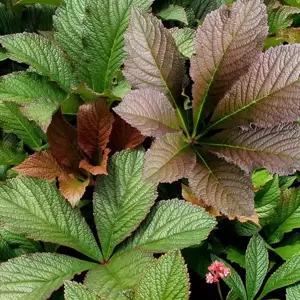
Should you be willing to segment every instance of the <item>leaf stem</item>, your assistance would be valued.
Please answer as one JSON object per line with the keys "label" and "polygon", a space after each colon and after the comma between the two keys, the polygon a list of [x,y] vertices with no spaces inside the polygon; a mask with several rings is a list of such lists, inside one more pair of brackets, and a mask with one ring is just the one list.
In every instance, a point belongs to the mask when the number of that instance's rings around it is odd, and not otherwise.
{"label": "leaf stem", "polygon": [[220,299],[220,300],[224,300],[224,298],[223,298],[221,289],[220,284],[221,283],[217,282],[217,286],[218,292]]}

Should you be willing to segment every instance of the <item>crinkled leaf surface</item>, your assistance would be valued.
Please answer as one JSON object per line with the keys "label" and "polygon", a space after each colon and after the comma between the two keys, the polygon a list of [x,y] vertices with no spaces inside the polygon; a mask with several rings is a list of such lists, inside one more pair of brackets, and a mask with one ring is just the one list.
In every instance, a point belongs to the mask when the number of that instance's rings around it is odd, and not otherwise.
{"label": "crinkled leaf surface", "polygon": [[300,126],[297,124],[289,124],[268,128],[252,128],[245,130],[237,128],[226,130],[212,137],[207,143],[205,141],[203,144],[208,146],[209,150],[231,163],[235,164],[248,173],[252,172],[257,167],[263,166],[271,172],[283,175],[293,174],[296,170],[300,169],[300,147],[298,146],[300,139]]}
{"label": "crinkled leaf surface", "polygon": [[146,216],[157,197],[155,185],[142,182],[142,169],[144,158],[144,151],[140,150],[127,150],[114,155],[109,165],[108,172],[109,176],[100,176],[97,181],[93,202],[94,206],[94,213],[96,225],[103,253],[105,259],[109,259],[116,245],[126,238],[132,231],[134,231]]}
{"label": "crinkled leaf surface", "polygon": [[40,35],[29,33],[24,33],[22,34],[17,34],[4,36],[0,37],[0,42],[7,51],[7,54],[10,59],[30,65],[39,73],[50,78],[52,80],[57,82],[68,91],[71,91],[71,86],[77,83],[70,65],[61,49],[55,44]]}
{"label": "crinkled leaf surface", "polygon": [[186,265],[182,256],[179,250],[172,252],[168,253],[158,259],[147,271],[142,278],[140,282],[136,291],[135,299],[138,300],[148,299],[151,300],[163,300],[167,299],[172,300],[185,300],[189,299],[189,278]]}
{"label": "crinkled leaf surface", "polygon": [[133,7],[131,14],[131,22],[125,36],[126,45],[126,49],[128,53],[128,57],[125,63],[125,75],[134,89],[141,88],[152,88],[160,91],[169,96],[174,105],[177,97],[181,94],[184,77],[184,61],[180,55],[175,42],[171,34],[158,19]]}
{"label": "crinkled leaf surface", "polygon": [[153,252],[166,252],[172,250],[188,247],[192,245],[198,244],[207,237],[216,224],[214,218],[209,215],[204,209],[184,201],[183,200],[173,199],[174,200],[161,201],[151,209],[150,214],[134,235],[129,239],[127,247],[130,248],[135,247]]}
{"label": "crinkled leaf surface", "polygon": [[248,245],[246,252],[246,280],[247,296],[249,300],[253,299],[259,290],[267,273],[268,269],[269,262],[268,257],[268,252],[263,239],[258,235],[254,235],[251,239]]}
{"label": "crinkled leaf surface", "polygon": [[74,275],[75,275],[89,269],[96,265],[93,263],[81,260],[60,254],[41,253],[31,254],[32,255],[23,256],[10,260],[0,265],[1,278],[0,279],[0,300],[15,300],[19,299],[34,300],[41,300],[48,299],[51,293],[59,288],[63,284],[64,280],[72,279]]}
{"label": "crinkled leaf surface", "polygon": [[264,38],[266,37],[268,30],[266,8],[261,0],[243,0],[233,4],[231,8],[224,6],[208,15],[202,25],[199,26],[195,40],[196,54],[191,60],[191,76],[194,82],[193,91],[193,106],[194,124],[197,126],[204,111],[207,116],[237,79],[247,71],[250,65],[262,50]]}
{"label": "crinkled leaf surface", "polygon": [[296,228],[299,228],[300,224],[300,189],[298,188],[296,189],[291,189],[282,191],[281,198],[276,209],[276,213],[272,216],[272,221],[266,228],[265,226],[264,232],[267,242],[271,244],[279,242],[283,237],[284,234],[291,231]]}
{"label": "crinkled leaf surface", "polygon": [[70,206],[61,196],[54,185],[45,180],[36,179],[27,177],[19,177],[9,181],[5,184],[0,185],[0,224],[18,233],[25,234],[29,237],[38,240],[60,244],[73,248],[96,260],[101,260],[101,253],[93,236],[91,231],[78,211],[72,209]]}
{"label": "crinkled leaf surface", "polygon": [[64,285],[65,289],[65,300],[100,300],[104,298],[101,298],[95,293],[91,291],[90,291],[83,285],[73,281],[66,281]]}
{"label": "crinkled leaf surface", "polygon": [[85,285],[91,290],[102,296],[108,300],[124,300],[128,299],[123,293],[126,291],[135,289],[137,284],[141,279],[141,277],[144,273],[154,261],[152,255],[137,249],[128,252],[116,253],[107,264],[99,266],[90,270],[85,279]]}
{"label": "crinkled leaf surface", "polygon": [[289,300],[296,300],[300,298],[300,285],[299,283],[288,287],[287,286],[286,293],[286,299]]}
{"label": "crinkled leaf surface", "polygon": [[189,58],[190,59],[195,52],[194,37],[195,39],[195,31],[192,29],[188,28],[178,29],[180,28],[171,29],[171,31],[172,35],[178,48],[178,49],[185,58]]}
{"label": "crinkled leaf surface", "polygon": [[213,207],[224,214],[229,215],[252,216],[254,207],[254,195],[252,187],[251,177],[247,175],[240,169],[236,166],[228,163],[223,160],[209,154],[205,154],[198,153],[203,161],[199,161],[192,170],[189,175],[189,184],[198,199],[202,199],[208,205]]}
{"label": "crinkled leaf surface", "polygon": [[175,109],[174,109],[166,96],[162,93],[158,91],[150,89],[142,89],[133,91],[125,96],[125,97],[122,101],[114,110],[119,115],[128,123],[139,130],[144,135],[158,137],[165,134],[178,132],[180,128],[178,123]]}
{"label": "crinkled leaf surface", "polygon": [[184,8],[180,6],[172,4],[160,11],[156,14],[159,17],[164,20],[170,20],[179,21],[187,25],[188,25],[187,15]]}
{"label": "crinkled leaf surface", "polygon": [[300,255],[298,254],[297,254],[287,261],[276,270],[270,277],[266,283],[260,296],[259,295],[259,299],[263,298],[266,295],[272,291],[298,282],[300,279]]}
{"label": "crinkled leaf surface", "polygon": [[172,182],[182,178],[187,177],[190,171],[193,167],[195,163],[196,159],[195,155],[189,144],[186,143],[183,139],[183,135],[179,133],[180,134],[168,134],[160,138],[156,139],[149,150],[147,151],[144,164],[143,177],[147,181],[155,183],[162,182]]}
{"label": "crinkled leaf surface", "polygon": [[236,125],[247,126],[251,123],[259,126],[272,127],[283,122],[287,123],[297,121],[300,112],[299,99],[299,89],[300,85],[299,81],[300,71],[300,45],[293,45],[285,45],[270,49],[260,56],[252,66],[247,74],[239,79],[238,81],[220,102],[215,111],[211,121],[211,127],[215,126],[222,127],[233,127]]}

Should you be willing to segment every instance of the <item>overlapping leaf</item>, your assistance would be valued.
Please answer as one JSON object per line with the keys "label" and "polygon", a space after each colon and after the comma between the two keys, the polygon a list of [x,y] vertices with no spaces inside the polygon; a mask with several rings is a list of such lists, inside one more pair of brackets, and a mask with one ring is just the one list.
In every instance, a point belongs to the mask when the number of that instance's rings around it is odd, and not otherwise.
{"label": "overlapping leaf", "polygon": [[203,144],[208,146],[210,150],[227,161],[235,164],[248,173],[252,172],[257,167],[263,166],[271,172],[283,175],[288,175],[293,174],[296,170],[300,169],[300,126],[297,124],[289,124],[287,125],[281,125],[270,128],[252,128],[245,130],[238,128],[223,131],[223,132],[217,135],[213,136],[207,144],[204,142]]}
{"label": "overlapping leaf", "polygon": [[270,127],[282,123],[295,122],[298,118],[300,113],[299,98],[300,85],[299,81],[300,71],[300,46],[295,44],[276,47],[269,50],[259,57],[249,70],[249,72],[238,81],[220,102],[216,109],[211,121],[211,126],[234,127],[235,125],[248,126],[250,123],[265,127]]}
{"label": "overlapping leaf", "polygon": [[240,76],[245,73],[258,54],[262,51],[263,41],[267,34],[268,30],[266,8],[261,0],[243,0],[233,4],[231,8],[224,6],[208,15],[202,25],[199,26],[195,40],[196,44],[196,54],[191,60],[191,76],[194,82],[193,91],[193,106],[194,122],[196,126],[200,120],[203,110],[207,116],[221,99],[225,93]]}
{"label": "overlapping leaf", "polygon": [[64,285],[65,289],[65,300],[100,300],[104,298],[100,298],[97,294],[93,292],[88,290],[85,286],[76,282],[66,281]]}
{"label": "overlapping leaf", "polygon": [[136,128],[144,135],[158,137],[165,134],[179,131],[179,127],[177,119],[176,112],[166,96],[161,92],[149,89],[140,89],[132,92],[126,95],[122,102],[113,110],[117,113],[127,122],[132,126]]}
{"label": "overlapping leaf", "polygon": [[172,4],[167,7],[163,9],[156,14],[157,16],[164,20],[170,20],[179,21],[187,25],[188,25],[187,15],[185,10],[184,7],[183,7],[176,5]]}
{"label": "overlapping leaf", "polygon": [[176,29],[171,29],[171,32],[179,51],[180,51],[183,56],[190,59],[193,54],[195,54],[195,46],[194,44],[195,32],[193,29],[187,28],[180,29],[178,28],[174,28]]}
{"label": "overlapping leaf", "polygon": [[27,156],[24,152],[24,151],[21,145],[14,145],[8,141],[3,140],[5,141],[0,141],[0,165],[16,165],[24,161]]}
{"label": "overlapping leaf", "polygon": [[208,155],[203,156],[199,153],[202,158],[191,171],[189,177],[189,184],[194,193],[199,199],[203,199],[206,204],[213,207],[224,214],[229,215],[235,214],[245,216],[253,216],[254,203],[253,199],[254,195],[252,187],[251,178],[248,176],[240,169],[236,166],[228,163],[214,156]]}
{"label": "overlapping leaf", "polygon": [[300,285],[299,283],[288,287],[286,290],[286,299],[289,300],[296,300],[300,298]]}

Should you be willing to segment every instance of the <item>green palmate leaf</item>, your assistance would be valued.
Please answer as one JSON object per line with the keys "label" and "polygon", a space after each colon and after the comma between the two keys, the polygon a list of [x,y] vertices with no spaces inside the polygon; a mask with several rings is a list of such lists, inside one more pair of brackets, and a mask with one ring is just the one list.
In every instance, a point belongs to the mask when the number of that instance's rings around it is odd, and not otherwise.
{"label": "green palmate leaf", "polygon": [[188,25],[187,15],[184,8],[180,6],[171,4],[166,8],[157,13],[157,16],[164,20],[170,20],[179,21],[187,25]]}
{"label": "green palmate leaf", "polygon": [[249,66],[263,49],[263,41],[266,36],[268,31],[266,9],[261,0],[255,0],[251,1],[243,0],[233,4],[231,9],[224,6],[207,16],[203,24],[198,28],[196,38],[196,54],[191,60],[191,76],[194,82],[193,91],[193,108],[195,131],[204,111],[208,115],[222,98],[227,90],[247,71]]}
{"label": "green palmate leaf", "polygon": [[118,114],[128,123],[139,130],[144,135],[158,137],[165,134],[178,132],[180,128],[178,123],[175,109],[174,109],[166,96],[161,92],[150,89],[142,89],[140,90],[136,90],[126,95],[122,102],[113,110]]}
{"label": "green palmate leaf", "polygon": [[[97,92],[101,92],[110,87],[116,72],[119,70],[126,56],[124,49],[124,33],[128,25],[130,17],[130,10],[133,5],[137,7],[148,9],[153,1],[149,0],[133,0],[131,1],[123,0],[103,1],[91,0],[87,2],[85,25],[83,30],[84,52],[84,60],[89,71],[87,77],[83,78],[89,87]],[[103,34],[103,28],[110,28],[106,32],[106,34]]]}
{"label": "green palmate leaf", "polygon": [[298,143],[300,139],[300,126],[297,124],[289,124],[268,128],[257,128],[245,130],[238,128],[223,131],[223,132],[214,136],[207,142],[202,143],[208,147],[208,149],[229,162],[237,165],[246,172],[249,173],[257,167],[262,166],[269,170],[270,172],[285,175],[293,174],[296,170],[300,169],[300,153],[298,150]]}
{"label": "green palmate leaf", "polygon": [[0,165],[17,165],[21,163],[27,156],[27,154],[25,154],[23,149],[21,145],[17,146],[11,144],[11,143],[3,141],[4,142],[0,141]]}
{"label": "green palmate leaf", "polygon": [[281,243],[279,244],[281,245],[273,250],[279,255],[285,260],[287,260],[289,259],[296,254],[300,252],[300,233],[298,232],[295,233],[289,236]]}
{"label": "green palmate leaf", "polygon": [[66,59],[64,54],[58,46],[47,39],[39,35],[28,33],[21,34],[17,34],[0,37],[0,42],[7,51],[7,54],[10,59],[30,65],[40,74],[50,78],[50,79],[59,83],[62,87],[68,91],[72,91],[71,86],[77,84],[71,67]]}
{"label": "green palmate leaf", "polygon": [[188,177],[190,186],[198,199],[202,199],[207,205],[211,206],[227,215],[233,215],[252,216],[254,207],[254,195],[252,187],[251,177],[246,175],[243,171],[236,166],[228,163],[210,154],[204,154],[198,153],[200,160],[191,171]]}
{"label": "green palmate leaf", "polygon": [[65,300],[100,300],[104,298],[100,298],[97,294],[93,292],[88,290],[85,286],[76,282],[66,281],[64,285],[65,287]]}
{"label": "green palmate leaf", "polygon": [[259,216],[260,224],[263,227],[273,221],[272,216],[273,216],[277,213],[276,212],[275,208],[277,207],[280,197],[280,190],[279,185],[278,176],[275,176],[273,180],[267,183],[265,187],[257,192],[255,195],[255,209]]}
{"label": "green palmate leaf", "polygon": [[151,210],[150,214],[136,233],[130,239],[127,246],[129,248],[135,247],[153,252],[166,252],[172,250],[188,247],[192,245],[198,244],[205,239],[216,224],[215,220],[210,216],[201,208],[184,201],[176,199],[173,200],[161,201],[155,206]]}
{"label": "green palmate leaf", "polygon": [[50,82],[46,78],[35,73],[29,72],[15,72],[2,77],[1,76],[0,85],[0,101],[8,101],[20,103],[24,104],[36,100],[44,98],[45,99],[50,99],[59,103],[63,101],[67,96],[66,92],[65,92],[56,85]]}
{"label": "green palmate leaf", "polygon": [[178,28],[174,28],[176,29],[171,29],[171,32],[179,51],[180,51],[182,55],[186,58],[190,59],[195,52],[194,40],[195,36],[195,32],[193,29],[187,28],[180,29]]}
{"label": "green palmate leaf", "polygon": [[29,237],[38,240],[55,243],[71,247],[96,260],[101,260],[102,256],[92,233],[82,217],[80,215],[78,211],[73,210],[69,204],[62,197],[57,190],[55,186],[46,180],[22,177],[18,177],[7,182],[6,184],[0,185],[0,224],[18,233],[25,234]]}
{"label": "green palmate leaf", "polygon": [[217,126],[220,127],[233,127],[237,125],[247,126],[251,123],[260,126],[268,127],[283,123],[293,122],[298,119],[300,111],[298,92],[300,87],[299,81],[300,71],[300,45],[286,45],[270,49],[260,56],[252,66],[247,74],[239,79],[238,81],[220,102],[216,109],[212,118],[210,128]]}
{"label": "green palmate leaf", "polygon": [[19,299],[34,300],[41,300],[48,299],[51,293],[60,287],[66,279],[67,280],[72,279],[74,275],[89,269],[96,264],[59,254],[42,253],[38,253],[13,259],[0,265],[1,278],[0,279],[0,300],[15,300]]}
{"label": "green palmate leaf", "polygon": [[94,195],[94,210],[95,220],[102,249],[104,259],[108,259],[112,253],[115,246],[125,239],[131,232],[135,230],[148,213],[156,198],[156,187],[152,184],[142,182],[142,167],[144,159],[144,151],[138,150],[127,150],[113,156],[108,168],[108,172],[109,176],[99,176]]}
{"label": "green palmate leaf", "polygon": [[212,260],[215,261],[219,261],[223,262],[226,267],[230,268],[230,275],[227,279],[226,277],[222,278],[225,283],[226,283],[228,287],[232,289],[233,293],[239,298],[237,299],[247,300],[246,290],[244,286],[243,282],[241,278],[235,270],[225,261],[221,259],[214,255],[211,255]]}
{"label": "green palmate leaf", "polygon": [[13,133],[23,140],[25,144],[26,144],[33,149],[39,149],[42,144],[42,139],[46,139],[45,138],[41,130],[33,122],[29,122],[27,118],[22,114],[17,104],[13,103],[5,102],[0,102],[0,127],[2,127],[4,131],[9,133]]}
{"label": "green palmate leaf", "polygon": [[19,5],[36,4],[44,4],[53,5],[57,6],[61,4],[62,1],[60,0],[13,0],[14,3],[15,1],[14,5]]}
{"label": "green palmate leaf", "polygon": [[143,177],[147,181],[156,183],[161,182],[172,182],[187,176],[194,165],[196,160],[195,155],[190,145],[183,140],[183,134],[168,134],[156,140],[152,145],[151,149],[147,151],[144,164]]}
{"label": "green palmate leaf", "polygon": [[300,284],[294,284],[296,285],[289,286],[286,290],[286,300],[298,300],[300,297]]}
{"label": "green palmate leaf", "polygon": [[273,179],[273,175],[271,173],[264,169],[258,168],[260,169],[256,169],[252,174],[252,180],[253,186],[257,187],[255,188],[260,188],[262,187],[268,182]]}
{"label": "green palmate leaf", "polygon": [[270,292],[275,290],[295,283],[299,281],[300,279],[300,255],[298,254],[297,254],[287,261],[274,272],[270,277],[266,283],[262,292],[258,299],[261,299]]}
{"label": "green palmate leaf", "polygon": [[268,260],[268,252],[263,239],[258,235],[254,235],[251,239],[248,245],[246,252],[246,279],[247,299],[250,300],[254,299],[255,296],[259,290],[267,273],[269,261]]}
{"label": "green palmate leaf", "polygon": [[141,280],[136,291],[135,299],[138,300],[148,299],[151,300],[185,300],[189,299],[189,278],[186,266],[179,250],[172,252],[168,253],[158,259],[147,271]]}
{"label": "green palmate leaf", "polygon": [[180,96],[184,79],[184,59],[181,57],[171,33],[168,31],[158,19],[133,8],[131,15],[131,22],[125,37],[126,45],[126,49],[128,53],[128,57],[125,63],[125,74],[134,89],[139,88],[152,88],[160,91],[169,96],[174,105],[177,97]]}
{"label": "green palmate leaf", "polygon": [[142,275],[154,261],[154,260],[151,254],[138,250],[133,250],[128,252],[120,253],[115,254],[107,264],[98,266],[89,271],[85,279],[85,285],[91,290],[102,296],[108,300],[125,300],[127,299],[123,293],[126,291],[135,289],[137,284],[140,280]]}
{"label": "green palmate leaf", "polygon": [[265,228],[264,233],[266,237],[267,242],[271,244],[279,242],[283,237],[284,233],[290,232],[294,229],[300,227],[300,218],[299,220],[300,212],[300,189],[298,188],[296,189],[292,189],[283,191],[280,200],[276,209],[276,214],[272,218],[272,222]]}

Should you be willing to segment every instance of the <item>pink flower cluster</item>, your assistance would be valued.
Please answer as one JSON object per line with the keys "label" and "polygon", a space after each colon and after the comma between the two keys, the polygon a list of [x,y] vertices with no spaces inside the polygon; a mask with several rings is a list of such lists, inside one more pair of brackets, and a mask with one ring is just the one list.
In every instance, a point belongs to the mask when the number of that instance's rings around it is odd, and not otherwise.
{"label": "pink flower cluster", "polygon": [[211,284],[212,283],[219,282],[219,278],[223,278],[224,277],[228,278],[230,275],[230,268],[227,268],[224,264],[224,263],[217,261],[215,261],[208,267],[209,273],[206,274],[206,282]]}

